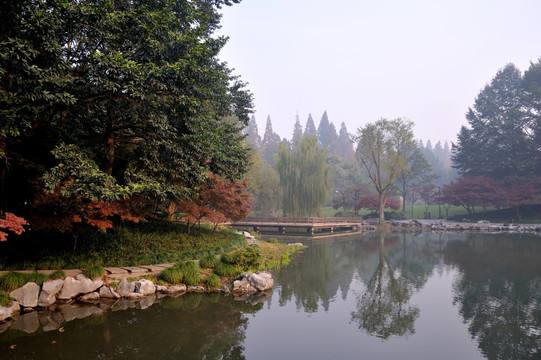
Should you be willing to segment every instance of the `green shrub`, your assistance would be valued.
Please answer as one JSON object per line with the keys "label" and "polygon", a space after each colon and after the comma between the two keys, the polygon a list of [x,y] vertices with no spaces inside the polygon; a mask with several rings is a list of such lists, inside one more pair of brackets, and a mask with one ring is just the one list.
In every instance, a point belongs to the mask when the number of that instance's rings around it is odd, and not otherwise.
{"label": "green shrub", "polygon": [[9,292],[16,289],[21,287],[27,283],[27,275],[20,272],[11,271],[6,273],[0,277],[0,290],[3,290]]}
{"label": "green shrub", "polygon": [[230,277],[234,277],[238,275],[241,271],[231,264],[227,264],[222,262],[219,262],[214,269],[215,274],[219,276]]}
{"label": "green shrub", "polygon": [[278,243],[278,240],[275,238],[270,238],[266,241],[269,243]]}
{"label": "green shrub", "polygon": [[83,275],[88,278],[93,280],[97,278],[102,277],[105,273],[105,272],[104,268],[100,265],[93,265],[86,267],[83,271]]}
{"label": "green shrub", "polygon": [[183,262],[178,265],[179,267],[182,271],[184,275],[193,274],[199,274],[201,269],[201,268],[198,263],[197,263],[193,261],[185,261],[187,262]]}
{"label": "green shrub", "polygon": [[204,283],[210,291],[212,289],[215,289],[221,286],[221,282],[219,277],[215,274],[211,274],[211,275],[206,278],[205,277]]}
{"label": "green shrub", "polygon": [[245,270],[258,270],[263,265],[264,259],[261,249],[258,245],[251,245],[244,248],[239,252],[237,260],[237,264]]}
{"label": "green shrub", "polygon": [[238,261],[238,250],[237,252],[223,253],[221,256],[221,262],[227,264],[236,265]]}
{"label": "green shrub", "polygon": [[0,306],[4,307],[8,307],[10,305],[11,301],[9,294],[2,290],[0,290]]}
{"label": "green shrub", "polygon": [[162,280],[170,284],[175,285],[181,284],[183,281],[183,273],[181,269],[176,267],[172,267],[164,270],[158,275],[158,279]]}
{"label": "green shrub", "polygon": [[27,274],[27,282],[33,282],[40,286],[46,281],[49,280],[49,276],[47,274],[36,272],[32,272],[34,273]]}
{"label": "green shrub", "polygon": [[210,254],[208,255],[203,257],[200,261],[200,266],[204,268],[214,268],[220,261],[214,254]]}

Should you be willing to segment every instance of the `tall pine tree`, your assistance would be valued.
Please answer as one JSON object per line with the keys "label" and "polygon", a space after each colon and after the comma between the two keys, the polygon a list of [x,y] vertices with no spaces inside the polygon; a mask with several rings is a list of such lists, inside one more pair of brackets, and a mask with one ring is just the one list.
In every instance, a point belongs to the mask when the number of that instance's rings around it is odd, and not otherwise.
{"label": "tall pine tree", "polygon": [[265,132],[261,144],[261,152],[263,160],[272,165],[274,164],[274,154],[278,153],[278,149],[280,144],[280,136],[273,131],[271,119],[269,114],[267,119]]}
{"label": "tall pine tree", "polygon": [[305,127],[304,134],[305,138],[308,135],[313,135],[311,136],[317,137],[317,131],[311,114],[309,114]]}
{"label": "tall pine tree", "polygon": [[294,126],[292,137],[292,142],[291,140],[293,151],[297,151],[297,146],[300,146],[300,141],[302,140],[303,136],[303,130],[300,121],[298,113],[296,115],[296,120]]}

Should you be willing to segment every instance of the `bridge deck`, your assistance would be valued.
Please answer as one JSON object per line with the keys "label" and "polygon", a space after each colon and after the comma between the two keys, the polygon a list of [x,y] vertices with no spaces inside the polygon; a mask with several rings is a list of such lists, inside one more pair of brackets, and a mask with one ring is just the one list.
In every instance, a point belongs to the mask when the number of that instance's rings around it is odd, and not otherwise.
{"label": "bridge deck", "polygon": [[334,217],[330,218],[296,218],[274,217],[268,217],[266,218],[250,218],[229,224],[232,228],[243,229],[248,228],[258,232],[262,230],[271,231],[275,229],[281,233],[292,232],[297,232],[304,229],[309,233],[342,231],[351,230],[358,230],[361,226],[361,218],[355,218]]}

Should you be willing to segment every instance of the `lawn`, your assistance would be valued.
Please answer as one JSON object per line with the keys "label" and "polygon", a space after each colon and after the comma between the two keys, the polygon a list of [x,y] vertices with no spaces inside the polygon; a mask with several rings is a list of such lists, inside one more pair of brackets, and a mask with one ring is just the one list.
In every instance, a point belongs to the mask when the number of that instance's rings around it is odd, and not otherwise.
{"label": "lawn", "polygon": [[218,254],[229,251],[245,242],[244,236],[236,234],[232,229],[218,229],[215,233],[211,227],[203,226],[193,228],[189,235],[186,231],[186,225],[182,223],[174,223],[156,220],[138,224],[118,225],[104,234],[89,228],[85,229],[79,229],[77,247],[73,252],[73,239],[66,234],[29,231],[18,237],[11,238],[6,242],[0,243],[0,270],[23,269],[51,269],[84,268],[92,265],[111,266],[127,266],[169,263],[190,259],[195,259],[210,254]]}

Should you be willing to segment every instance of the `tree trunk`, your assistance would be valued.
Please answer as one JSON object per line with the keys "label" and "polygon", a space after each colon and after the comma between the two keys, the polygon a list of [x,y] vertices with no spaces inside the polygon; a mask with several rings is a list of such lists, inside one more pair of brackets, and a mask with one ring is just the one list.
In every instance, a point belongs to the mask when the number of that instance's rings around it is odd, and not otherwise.
{"label": "tree trunk", "polygon": [[115,152],[114,147],[115,145],[114,122],[110,113],[109,112],[108,116],[105,133],[105,157],[104,172],[108,175],[112,175]]}
{"label": "tree trunk", "polygon": [[379,223],[382,224],[385,222],[384,207],[386,199],[384,194],[380,192],[379,197]]}
{"label": "tree trunk", "polygon": [[168,206],[168,214],[167,218],[169,221],[173,220],[175,213],[176,208],[176,204],[174,201],[170,201],[169,205]]}
{"label": "tree trunk", "polygon": [[[7,174],[8,162],[6,151],[6,142],[2,140],[0,142],[0,218],[4,218],[7,210],[6,189],[6,178]],[[3,154],[3,159],[1,158]]]}

